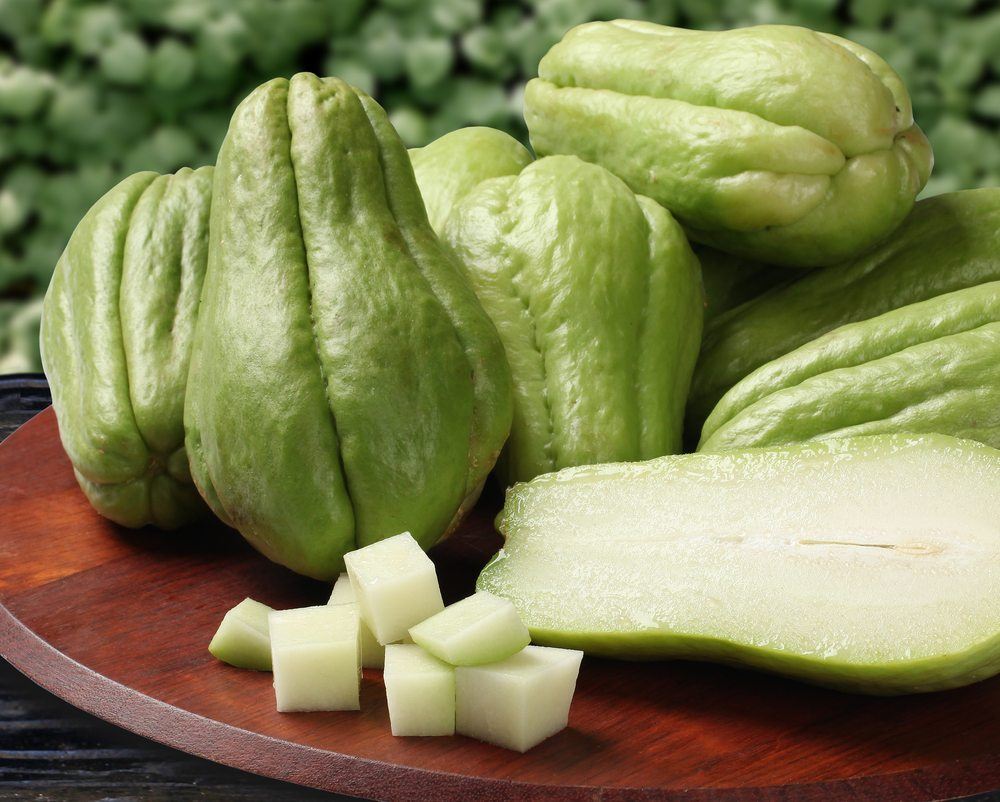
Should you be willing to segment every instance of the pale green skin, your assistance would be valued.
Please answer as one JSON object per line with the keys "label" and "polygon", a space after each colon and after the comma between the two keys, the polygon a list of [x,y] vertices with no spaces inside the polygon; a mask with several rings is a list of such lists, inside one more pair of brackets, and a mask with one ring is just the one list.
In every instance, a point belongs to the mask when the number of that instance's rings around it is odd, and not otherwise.
{"label": "pale green skin", "polygon": [[[889,695],[938,691],[980,681],[1000,672],[1000,621],[996,605],[981,603],[996,573],[997,540],[995,483],[1000,475],[1000,452],[980,444],[936,434],[872,436],[714,454],[670,455],[646,462],[587,466],[563,470],[511,488],[496,524],[506,544],[480,574],[476,589],[511,599],[538,644],[583,650],[592,655],[629,660],[691,659],[759,669],[850,692]],[[953,556],[938,566],[933,555],[898,555],[886,548],[858,549],[852,557],[835,557],[862,534],[827,526],[823,511],[832,506],[850,510],[852,499],[865,504],[866,537],[882,538],[878,516],[884,513],[890,534],[900,500],[892,493],[919,477],[918,490],[956,484],[964,495],[958,506],[947,489],[935,511],[940,522],[953,510],[955,523],[937,535],[923,531],[919,513],[897,537],[939,540]],[[913,573],[885,590],[872,591],[886,606],[862,603],[851,590],[838,598],[839,582],[876,581],[879,572],[853,571],[861,552],[878,555],[883,567],[899,559],[909,567],[888,570]],[[906,589],[935,571],[943,576],[950,608],[925,625],[920,613],[927,598],[907,609]],[[882,619],[901,605],[905,644],[865,623],[866,634],[844,631],[837,608],[851,618]],[[831,551],[811,565],[792,553],[797,538],[820,537]],[[835,473],[845,461],[861,465],[869,480],[845,487]],[[941,619],[968,614],[961,633],[942,647]],[[720,503],[730,510],[735,502],[758,521],[749,529],[716,509]],[[754,616],[755,605],[727,602],[727,593],[743,594],[756,583],[761,617]],[[772,485],[773,512],[761,512],[751,485]],[[647,531],[645,503],[674,523]],[[643,503],[631,501],[630,493],[644,482],[658,489]],[[761,586],[756,570],[765,561],[775,586]],[[698,622],[714,617],[730,623],[702,632]],[[744,538],[754,543],[749,568],[739,545]],[[847,648],[826,654],[827,644],[844,642]],[[736,623],[742,614],[754,617],[746,629]],[[715,527],[715,538],[702,536],[707,521]],[[796,579],[799,568],[807,570],[810,580]],[[654,584],[636,588],[637,575]],[[827,577],[825,584],[812,581],[817,574]],[[706,619],[706,606],[717,611]],[[668,565],[671,548],[677,558]]]}
{"label": "pale green skin", "polygon": [[1000,281],[994,281],[906,306],[870,319],[842,326],[760,367],[725,394],[704,425],[698,451],[716,451],[840,437],[897,432],[941,433],[979,441],[1000,448]]}
{"label": "pale green skin", "polygon": [[161,176],[151,172],[138,173],[122,181],[95,204],[78,225],[56,267],[44,303],[41,337],[42,360],[51,388],[61,439],[82,490],[99,513],[126,527],[154,526],[169,530],[203,517],[208,512],[191,479],[184,443],[183,410],[191,346],[206,265],[213,167]]}
{"label": "pale green skin", "polygon": [[486,127],[467,127],[446,134],[425,147],[411,149],[409,153],[431,225],[439,235],[443,233],[447,219],[456,205],[473,189],[484,180],[501,176],[516,175],[533,161],[533,156],[520,142],[504,132]]}
{"label": "pale green skin", "polygon": [[342,81],[304,73],[266,83],[249,95],[235,112],[216,165],[208,271],[194,349],[185,416],[193,477],[213,510],[266,556],[300,573],[331,581],[344,570],[343,553],[408,530],[425,549],[453,528],[476,498],[506,438],[511,418],[510,377],[499,338],[456,263],[431,230],[405,149],[380,106]]}
{"label": "pale green skin", "polygon": [[773,290],[708,324],[688,402],[688,424],[695,430],[700,427],[717,402],[731,387],[760,366],[791,351],[844,324],[868,319],[896,308],[985,282],[1000,280],[1000,189],[990,188],[950,193],[918,202],[911,214],[888,241],[864,255],[844,264],[819,270],[789,285]]}
{"label": "pale green skin", "polygon": [[[472,129],[447,136],[418,151],[414,157],[419,185],[433,206],[446,192],[458,199],[443,223],[442,236],[466,267],[475,291],[500,332],[514,379],[514,421],[499,472],[507,484],[563,467],[609,461],[646,459],[680,450],[683,408],[701,337],[702,295],[699,266],[681,229],[668,212],[650,199],[636,195],[608,171],[570,156],[549,157],[523,166],[524,151],[509,138]],[[450,169],[475,160],[477,178],[492,169],[497,175],[454,193]]]}
{"label": "pale green skin", "polygon": [[910,99],[900,79],[878,55],[844,39],[792,26],[764,25],[729,31],[693,31],[628,20],[586,23],[570,30],[541,60],[538,78],[527,83],[524,114],[537,155],[569,153],[604,166],[626,181],[632,189],[661,203],[681,221],[692,238],[732,253],[776,265],[810,267],[832,264],[857,255],[889,235],[905,217],[931,172],[932,156],[929,143],[913,121]]}

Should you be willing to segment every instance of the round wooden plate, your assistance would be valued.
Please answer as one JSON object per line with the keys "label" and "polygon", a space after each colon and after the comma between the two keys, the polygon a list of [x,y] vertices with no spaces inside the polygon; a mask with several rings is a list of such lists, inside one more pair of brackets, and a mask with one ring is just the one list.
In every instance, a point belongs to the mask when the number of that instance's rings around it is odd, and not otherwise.
{"label": "round wooden plate", "polygon": [[[42,686],[84,710],[151,739],[241,769],[313,787],[370,798],[400,800],[576,800],[937,799],[1000,788],[1000,678],[960,690],[917,697],[884,699],[849,696],[763,675],[694,663],[633,664],[585,659],[568,729],[523,756],[461,737],[393,739],[379,673],[365,671],[361,712],[280,714],[275,711],[270,675],[230,668],[211,658],[205,649],[224,611],[248,595],[279,608],[324,603],[329,588],[274,566],[248,548],[235,533],[215,524],[171,534],[120,529],[94,514],[79,491],[59,441],[54,414],[48,409],[0,445],[0,649],[4,658]],[[491,523],[499,498],[485,498],[460,533],[433,551],[447,601],[471,591],[478,570],[499,544]]]}

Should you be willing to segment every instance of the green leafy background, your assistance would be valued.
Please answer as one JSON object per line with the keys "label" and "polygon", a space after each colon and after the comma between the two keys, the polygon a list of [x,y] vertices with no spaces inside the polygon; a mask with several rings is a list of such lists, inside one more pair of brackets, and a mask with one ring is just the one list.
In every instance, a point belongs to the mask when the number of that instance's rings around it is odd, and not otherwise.
{"label": "green leafy background", "polygon": [[125,175],[144,168],[164,172],[213,162],[234,105],[262,80],[304,69],[340,76],[377,96],[408,145],[420,145],[454,128],[476,123],[502,128],[524,138],[520,90],[546,50],[571,26],[588,20],[627,17],[698,28],[719,28],[761,23],[791,23],[843,34],[881,53],[904,78],[912,93],[917,119],[933,141],[936,169],[924,195],[1000,182],[1000,7],[971,0],[721,0],[521,0],[121,0],[107,3],[78,0],[0,0],[0,374],[38,369],[38,299],[75,224],[97,198]]}

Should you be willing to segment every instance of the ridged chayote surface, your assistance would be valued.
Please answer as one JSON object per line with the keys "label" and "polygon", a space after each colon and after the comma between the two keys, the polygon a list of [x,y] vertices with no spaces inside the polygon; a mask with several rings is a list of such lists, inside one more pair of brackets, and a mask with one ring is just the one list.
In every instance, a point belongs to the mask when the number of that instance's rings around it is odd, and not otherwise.
{"label": "ridged chayote surface", "polygon": [[145,171],[127,178],[102,197],[79,223],[56,267],[44,304],[41,341],[43,362],[50,385],[62,441],[84,493],[99,512],[119,524],[135,527],[151,524],[170,530],[207,513],[191,479],[184,443],[183,409],[191,346],[206,266],[213,168],[204,167],[194,171],[185,168],[170,176]]}
{"label": "ridged chayote surface", "polygon": [[855,260],[817,271],[785,287],[770,292],[708,324],[688,403],[689,426],[699,427],[722,395],[753,370],[843,324],[864,320],[902,306],[988,281],[1000,280],[1000,188],[958,192],[920,201],[900,228],[880,246]]}
{"label": "ridged chayote surface", "polygon": [[903,220],[929,175],[932,159],[929,143],[914,122],[909,96],[900,78],[877,54],[844,39],[792,26],[764,25],[728,31],[694,31],[629,20],[583,24],[573,29],[541,59],[538,78],[526,85],[525,117],[537,155],[569,153],[602,165],[623,178],[635,191],[656,200],[675,214],[693,238],[732,253],[774,264],[802,267],[828,265],[855,256],[884,238]]}
{"label": "ridged chayote surface", "polygon": [[498,335],[454,261],[431,230],[406,152],[382,109],[372,99],[337,79],[302,74],[265,83],[249,95],[235,112],[216,167],[208,271],[192,364],[186,418],[194,479],[215,511],[268,557],[306,575],[331,580],[342,571],[344,552],[408,530],[426,548],[451,529],[474,501],[506,438],[511,416],[510,376]]}
{"label": "ridged chayote surface", "polygon": [[[446,196],[455,202],[449,213],[439,213],[443,236],[467,269],[476,292],[500,332],[511,367],[514,384],[514,421],[503,462],[504,479],[513,483],[562,467],[614,460],[646,459],[679,450],[683,407],[701,335],[702,297],[699,266],[681,229],[668,212],[650,199],[638,196],[610,172],[571,156],[555,156],[535,161],[507,135],[485,129],[468,129],[447,135],[413,154],[418,181],[432,208]],[[456,188],[456,175],[479,178],[478,184]]]}
{"label": "ridged chayote surface", "polygon": [[1000,283],[995,281],[949,293],[833,330],[787,354],[765,364],[733,387],[720,401],[704,425],[699,451],[715,451],[862,435],[900,432],[943,433],[1000,447]]}

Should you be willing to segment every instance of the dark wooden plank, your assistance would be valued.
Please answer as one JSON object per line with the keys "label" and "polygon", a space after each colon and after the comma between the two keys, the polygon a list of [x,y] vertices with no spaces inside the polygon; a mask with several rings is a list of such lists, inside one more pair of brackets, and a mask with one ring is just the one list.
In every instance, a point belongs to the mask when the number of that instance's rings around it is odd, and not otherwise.
{"label": "dark wooden plank", "polygon": [[[693,663],[633,664],[586,660],[568,729],[523,757],[466,739],[392,739],[379,674],[366,671],[362,713],[276,714],[268,675],[230,669],[211,659],[204,648],[223,610],[248,594],[280,607],[322,601],[327,589],[266,562],[227,529],[210,525],[184,533],[125,532],[94,515],[76,488],[50,413],[42,414],[0,447],[0,517],[6,529],[0,548],[0,652],[35,680],[84,709],[138,733],[219,762],[327,790],[388,799],[482,800],[530,798],[569,799],[937,799],[987,791],[1000,786],[1000,681],[946,693],[898,699],[852,697],[767,676]],[[487,495],[459,534],[432,551],[449,598],[468,592],[478,569],[498,545],[490,523],[500,499]]]}

